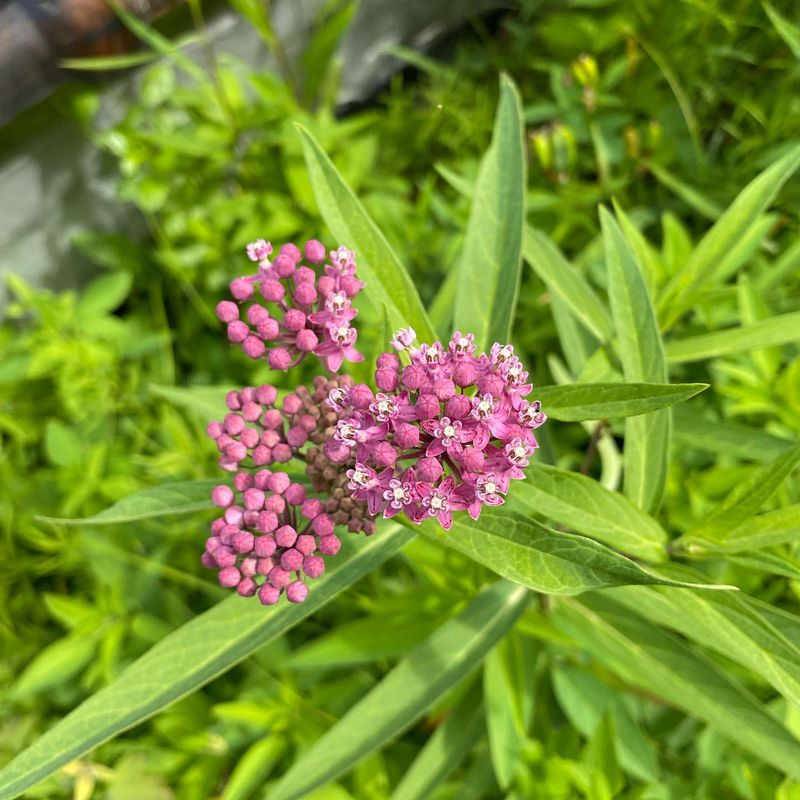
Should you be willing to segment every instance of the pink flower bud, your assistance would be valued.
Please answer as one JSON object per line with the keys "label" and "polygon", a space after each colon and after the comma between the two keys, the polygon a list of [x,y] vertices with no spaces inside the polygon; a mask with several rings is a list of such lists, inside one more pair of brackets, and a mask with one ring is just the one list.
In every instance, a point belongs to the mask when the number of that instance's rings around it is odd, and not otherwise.
{"label": "pink flower bud", "polygon": [[294,547],[305,556],[308,556],[312,554],[316,551],[316,540],[314,536],[310,534],[301,534],[295,543]]}
{"label": "pink flower bud", "polygon": [[307,441],[308,436],[304,429],[300,426],[292,426],[287,432],[287,443],[292,447],[299,448]]}
{"label": "pink flower bud", "polygon": [[364,283],[353,276],[343,276],[340,280],[340,284],[341,290],[345,292],[347,296],[352,298],[358,294],[364,286]]}
{"label": "pink flower bud", "polygon": [[[265,534],[270,533],[278,527],[279,521],[276,511],[270,510],[266,510],[259,513],[255,527],[260,532]],[[266,553],[265,553],[262,555],[271,555]]]}
{"label": "pink flower bud", "polygon": [[270,341],[275,339],[279,336],[280,330],[278,322],[276,319],[270,317],[261,324],[257,326],[257,332],[259,337],[264,341]]}
{"label": "pink flower bud", "polygon": [[255,488],[248,488],[243,495],[243,501],[246,509],[256,511],[260,511],[263,507],[265,499],[265,493],[259,489]]}
{"label": "pink flower bud", "polygon": [[490,394],[495,397],[499,398],[503,395],[505,384],[501,376],[494,374],[489,374],[481,378],[478,382],[479,394]]}
{"label": "pink flower bud", "polygon": [[336,291],[336,282],[334,278],[327,275],[322,275],[317,282],[317,290],[322,297],[326,297],[333,292]]}
{"label": "pink flower bud", "polygon": [[259,442],[259,435],[257,430],[250,428],[243,431],[240,437],[241,442],[246,448],[250,449],[256,447]]}
{"label": "pink flower bud", "polygon": [[283,286],[279,281],[273,279],[269,279],[261,282],[261,293],[265,300],[269,302],[280,302],[285,295],[285,290]]}
{"label": "pink flower bud", "polygon": [[277,603],[280,597],[280,589],[273,586],[268,583],[264,583],[258,590],[258,598],[263,605],[273,605]]}
{"label": "pink flower bud", "polygon": [[327,513],[320,513],[312,520],[312,528],[317,535],[323,538],[325,538],[332,534],[334,529],[334,523],[332,518]]}
{"label": "pink flower bud", "polygon": [[[281,427],[283,423],[283,419],[280,410],[272,408],[266,411],[263,416],[262,423],[265,429],[274,431]],[[262,443],[272,446],[274,443],[267,442],[262,439]]]}
{"label": "pink flower bud", "polygon": [[244,472],[238,472],[234,478],[234,485],[237,491],[243,492],[255,485],[254,477],[250,473]]}
{"label": "pink flower bud", "polygon": [[402,374],[402,384],[407,388],[411,390],[415,390],[420,388],[426,378],[426,374],[425,369],[420,365],[416,364],[412,364],[404,367]]}
{"label": "pink flower bud", "polygon": [[307,261],[313,264],[320,264],[326,259],[326,248],[318,241],[313,239],[306,242],[304,249],[305,253],[305,257]]}
{"label": "pink flower bud", "polygon": [[282,405],[284,413],[291,415],[296,414],[303,408],[303,403],[300,397],[297,394],[291,393],[284,397],[283,403]]}
{"label": "pink flower bud", "polygon": [[209,438],[216,440],[223,432],[223,428],[222,423],[215,421],[208,424],[206,428],[206,433]]}
{"label": "pink flower bud", "polygon": [[290,446],[286,443],[280,442],[272,449],[272,456],[273,460],[279,463],[285,463],[291,460],[292,456],[292,451]]}
{"label": "pink flower bud", "polygon": [[254,539],[255,537],[247,531],[239,530],[233,538],[232,545],[235,551],[240,554],[248,553],[253,549]]}
{"label": "pink flower bud", "polygon": [[309,306],[316,302],[318,298],[318,293],[312,282],[308,282],[306,283],[301,283],[296,289],[293,294],[293,300],[298,305]]}
{"label": "pink flower bud", "polygon": [[225,568],[234,567],[237,560],[237,555],[231,547],[221,546],[214,551],[214,558],[219,567],[225,569]]}
{"label": "pink flower bud", "polygon": [[349,447],[343,443],[332,439],[329,439],[324,445],[324,451],[326,456],[335,463],[340,463],[346,460],[350,457],[351,452]]}
{"label": "pink flower bud", "polygon": [[325,563],[322,557],[316,556],[308,556],[304,561],[302,567],[303,571],[308,577],[313,579],[321,576],[325,571]]}
{"label": "pink flower bud", "polygon": [[219,582],[223,587],[230,588],[237,585],[241,579],[240,571],[235,566],[228,566],[220,571],[218,577]]}
{"label": "pink flower bud", "polygon": [[417,416],[420,420],[432,419],[438,417],[440,412],[440,403],[437,397],[431,394],[424,394],[419,396],[415,405]]}
{"label": "pink flower bud", "polygon": [[280,278],[289,278],[294,272],[296,262],[291,258],[283,254],[276,256],[273,262],[273,267]]}
{"label": "pink flower bud", "polygon": [[432,457],[425,457],[420,459],[414,467],[416,475],[420,481],[431,483],[435,482],[443,475],[443,468],[437,459]]}
{"label": "pink flower bud", "polygon": [[234,494],[231,488],[225,485],[218,485],[212,491],[211,497],[214,505],[221,508],[226,508],[232,504],[234,500]]}
{"label": "pink flower bud", "polygon": [[383,441],[378,443],[375,447],[372,455],[377,466],[382,467],[393,467],[397,459],[397,451],[387,442]]}
{"label": "pink flower bud", "polygon": [[313,351],[319,343],[319,340],[316,334],[311,330],[306,328],[298,332],[295,341],[295,345],[300,352],[308,353]]}
{"label": "pink flower bud", "polygon": [[269,312],[263,306],[254,304],[249,307],[246,314],[247,319],[251,325],[257,327],[263,324],[270,319]]}
{"label": "pink flower bud", "polygon": [[245,577],[237,584],[237,592],[240,596],[247,597],[253,596],[256,593],[257,585],[251,577]]}
{"label": "pink flower bud", "polygon": [[216,305],[216,315],[218,319],[224,323],[229,323],[239,319],[239,310],[237,305],[230,301],[222,301]]}
{"label": "pink flower bud", "polygon": [[444,401],[452,397],[456,391],[454,383],[448,379],[440,379],[435,380],[433,388],[434,388],[434,392],[438,399]]}
{"label": "pink flower bud", "polygon": [[241,402],[239,392],[235,391],[231,391],[226,394],[226,407],[232,411],[241,409]]}
{"label": "pink flower bud", "polygon": [[300,511],[304,518],[311,520],[323,511],[323,503],[317,498],[308,498],[303,502]]}
{"label": "pink flower bud", "polygon": [[256,556],[260,558],[269,557],[276,551],[277,547],[274,537],[267,535],[262,535],[255,538],[254,541],[253,551]]}
{"label": "pink flower bud", "polygon": [[226,524],[224,518],[216,518],[211,524],[210,528],[212,535],[217,536],[221,530]]}
{"label": "pink flower bud", "polygon": [[242,349],[246,356],[253,359],[257,359],[264,355],[266,349],[264,343],[258,338],[254,336],[248,336],[242,344]]}
{"label": "pink flower bud", "polygon": [[228,413],[224,419],[224,428],[225,432],[232,436],[237,436],[245,429],[245,421],[241,415],[237,413]]}
{"label": "pink flower bud", "polygon": [[288,504],[299,506],[306,500],[307,492],[306,488],[303,484],[293,483],[284,491],[284,496]]}
{"label": "pink flower bud", "polygon": [[357,409],[366,409],[374,400],[374,396],[370,388],[364,384],[356,384],[351,388],[348,396],[348,400],[353,407]]}
{"label": "pink flower bud", "polygon": [[251,556],[242,560],[239,568],[243,576],[248,577],[252,577],[257,574],[258,560],[257,558]]}
{"label": "pink flower bud", "polygon": [[270,495],[265,500],[265,509],[279,515],[285,511],[286,504],[284,498],[279,495]]}
{"label": "pink flower bud", "polygon": [[214,568],[219,567],[213,555],[209,552],[203,552],[201,556],[201,561],[202,565],[208,568]]}
{"label": "pink flower bud", "polygon": [[477,372],[474,364],[470,361],[459,361],[455,366],[452,373],[453,381],[457,386],[466,387],[473,385],[477,377]]}
{"label": "pink flower bud", "polygon": [[315,431],[317,426],[316,420],[310,415],[304,414],[299,418],[298,422],[304,430],[308,433]]}
{"label": "pink flower bud", "polygon": [[396,354],[387,352],[379,355],[376,364],[378,368],[388,368],[398,370],[401,368],[401,363],[399,358]]}
{"label": "pink flower bud", "polygon": [[248,401],[243,404],[241,411],[241,415],[243,419],[249,422],[255,422],[261,417],[262,409],[258,403],[252,401]]}
{"label": "pink flower bud", "polygon": [[250,330],[246,323],[240,320],[238,320],[228,324],[227,329],[227,337],[230,342],[235,343],[241,343],[246,339],[250,332]]}
{"label": "pink flower bud", "polygon": [[247,457],[247,447],[243,444],[239,442],[233,442],[225,447],[224,451],[224,455],[227,460],[236,461],[241,461]]}
{"label": "pink flower bud", "polygon": [[299,267],[293,275],[293,279],[297,287],[304,283],[309,283],[313,285],[315,283],[317,276],[313,269],[306,267]]}
{"label": "pink flower bud", "polygon": [[341,545],[341,542],[335,534],[321,536],[319,543],[319,551],[324,555],[336,555],[340,549]]}
{"label": "pink flower bud", "polygon": [[300,249],[294,243],[288,243],[281,246],[279,254],[291,260],[294,265],[301,260],[302,256]]}
{"label": "pink flower bud", "polygon": [[270,470],[264,469],[265,470],[260,470],[253,476],[253,484],[255,487],[264,491],[268,490],[268,484],[267,486],[268,479],[271,474]]}
{"label": "pink flower bud", "polygon": [[253,284],[245,278],[240,278],[233,280],[230,284],[230,291],[232,296],[238,301],[243,301],[249,299],[253,294]]}
{"label": "pink flower bud", "polygon": [[269,572],[268,581],[274,586],[280,588],[286,587],[291,581],[291,576],[289,572],[280,567],[275,567]]}
{"label": "pink flower bud", "polygon": [[268,359],[269,366],[273,369],[283,371],[287,370],[291,363],[291,356],[285,348],[280,347],[269,350]]}
{"label": "pink flower bud", "polygon": [[308,595],[309,590],[307,585],[302,580],[296,580],[288,585],[286,588],[286,596],[290,603],[300,603],[305,601]]}
{"label": "pink flower bud", "polygon": [[253,450],[253,461],[256,466],[263,466],[272,463],[273,459],[271,450],[268,446],[260,445]]}
{"label": "pink flower bud", "polygon": [[271,385],[264,384],[255,389],[254,396],[255,401],[263,405],[271,405],[277,399],[277,390]]}
{"label": "pink flower bud", "polygon": [[377,368],[375,375],[376,385],[381,391],[388,392],[392,392],[397,389],[399,382],[400,374],[399,370],[391,368]]}
{"label": "pink flower bud", "polygon": [[462,467],[465,472],[479,472],[483,469],[485,458],[482,451],[474,447],[465,447],[461,455],[460,459]]}
{"label": "pink flower bud", "polygon": [[420,440],[420,433],[417,427],[408,423],[401,423],[396,427],[395,434],[395,441],[401,449],[408,449],[418,447]]}
{"label": "pink flower bud", "polygon": [[291,483],[291,480],[286,472],[273,472],[267,480],[268,489],[276,494],[282,494],[287,490]]}
{"label": "pink flower bud", "polygon": [[283,569],[291,572],[299,570],[302,566],[304,557],[297,549],[292,548],[285,551],[281,556],[280,564]]}
{"label": "pink flower bud", "polygon": [[463,419],[469,415],[471,411],[471,404],[470,400],[466,395],[456,394],[447,400],[445,407],[445,415],[453,419]]}
{"label": "pink flower bud", "polygon": [[290,309],[285,312],[283,323],[287,330],[291,331],[296,333],[304,328],[306,324],[306,315],[298,309]]}
{"label": "pink flower bud", "polygon": [[284,548],[289,548],[293,546],[297,538],[297,531],[290,525],[284,525],[279,527],[275,533],[275,539],[278,546]]}

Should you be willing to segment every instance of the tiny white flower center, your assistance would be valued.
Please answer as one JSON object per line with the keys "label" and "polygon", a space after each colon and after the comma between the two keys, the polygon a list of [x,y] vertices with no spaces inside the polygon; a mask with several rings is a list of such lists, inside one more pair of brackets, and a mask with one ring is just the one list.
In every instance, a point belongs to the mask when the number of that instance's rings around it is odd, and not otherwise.
{"label": "tiny white flower center", "polygon": [[454,426],[450,425],[446,425],[443,430],[443,437],[450,439],[455,438],[456,434],[456,430]]}
{"label": "tiny white flower center", "polygon": [[399,501],[405,501],[406,497],[406,490],[402,487],[396,487],[393,491],[393,496],[394,500]]}
{"label": "tiny white flower center", "polygon": [[430,501],[430,505],[431,509],[438,510],[442,510],[445,505],[444,499],[437,495],[434,495]]}
{"label": "tiny white flower center", "polygon": [[488,494],[496,494],[496,486],[494,482],[489,481],[484,484],[484,492]]}

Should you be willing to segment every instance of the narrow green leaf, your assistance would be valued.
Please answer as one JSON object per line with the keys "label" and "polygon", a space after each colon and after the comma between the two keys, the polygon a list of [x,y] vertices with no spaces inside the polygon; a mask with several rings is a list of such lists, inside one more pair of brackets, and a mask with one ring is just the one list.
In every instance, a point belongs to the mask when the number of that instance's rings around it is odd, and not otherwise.
{"label": "narrow green leaf", "polygon": [[680,640],[633,614],[617,602],[598,593],[589,599],[561,601],[553,616],[555,624],[581,644],[581,648],[623,680],[662,698],[691,716],[704,721],[723,736],[782,771],[800,778],[800,743],[746,690],[736,683],[705,657],[691,649]]}
{"label": "narrow green leaf", "polygon": [[575,317],[565,302],[557,296],[553,295],[550,302],[550,306],[563,355],[572,374],[577,376],[585,369],[590,358],[598,347],[598,342]]}
{"label": "narrow green leaf", "polygon": [[549,417],[562,421],[576,421],[627,417],[649,413],[687,400],[708,388],[708,384],[624,383],[578,383],[556,386],[541,386],[536,389],[536,396],[542,403],[543,409]]}
{"label": "narrow green leaf", "polygon": [[523,748],[525,743],[525,728],[517,696],[501,647],[500,645],[488,654],[484,663],[483,682],[483,691],[486,708],[486,724],[490,748],[490,754],[495,775],[500,789],[508,789],[513,782],[519,770]]}
{"label": "narrow green leaf", "polygon": [[765,573],[771,575],[777,575],[786,577],[796,581],[800,581],[800,561],[784,553],[769,552],[761,551],[728,555],[727,559],[729,563]]}
{"label": "narrow green leaf", "polygon": [[466,694],[450,712],[416,757],[391,796],[391,800],[429,800],[437,786],[444,782],[466,757],[481,736],[484,730],[484,712],[479,689],[476,689]]}
{"label": "narrow green leaf", "polygon": [[410,276],[384,236],[318,143],[306,129],[298,125],[306,163],[317,204],[322,217],[334,236],[356,252],[359,275],[369,286],[369,295],[379,309],[382,303],[388,310],[393,327],[412,326],[422,342],[433,342],[437,337]]}
{"label": "narrow green leaf", "polygon": [[675,175],[654,162],[646,161],[643,163],[661,183],[701,215],[712,221],[716,221],[724,210],[711,199]]}
{"label": "narrow green leaf", "polygon": [[523,242],[523,257],[548,288],[551,293],[563,302],[581,323],[602,342],[609,341],[612,337],[612,321],[608,311],[584,277],[563,255],[558,248],[546,234],[527,225]]}
{"label": "narrow green leaf", "polygon": [[774,459],[790,446],[791,442],[776,437],[757,429],[729,423],[709,420],[687,407],[677,407],[672,411],[675,424],[673,434],[677,444],[744,459],[764,461]]}
{"label": "narrow green leaf", "polygon": [[611,712],[615,723],[617,756],[623,768],[638,779],[651,782],[657,781],[660,773],[658,759],[654,749],[644,736],[625,703],[621,693],[610,688],[597,678],[576,667],[566,665],[557,667],[552,672],[553,688],[559,703],[573,726],[588,739],[598,727],[604,713]]}
{"label": "narrow green leaf", "polygon": [[755,514],[789,474],[800,464],[800,441],[786,450],[773,461],[754,471],[748,479],[734,489],[722,503],[717,511],[703,523],[688,532],[686,538],[704,539],[724,543],[732,530],[739,526]]}
{"label": "narrow green leaf", "polygon": [[769,2],[762,2],[763,7],[775,30],[787,45],[796,58],[800,59],[800,28],[792,23],[778,12]]}
{"label": "narrow green leaf", "polygon": [[796,146],[747,185],[698,244],[685,267],[673,279],[664,293],[659,304],[659,314],[664,328],[668,328],[680,317],[683,307],[682,302],[685,294],[703,284],[713,275],[717,265],[724,261],[727,254],[735,248],[744,231],[749,229],[772,202],[783,185],[800,165],[800,146]]}
{"label": "narrow green leaf", "polygon": [[[626,380],[662,383],[668,379],[663,346],[654,310],[644,277],[632,250],[615,220],[605,208],[600,208],[600,214],[605,250],[612,312],[618,339],[618,350]],[[669,454],[670,430],[670,412],[663,410],[625,422],[624,491],[636,505],[649,512],[655,511],[660,504],[665,488]]]}
{"label": "narrow green leaf", "polygon": [[[617,553],[592,539],[551,529],[513,511],[497,510],[484,510],[478,522],[454,520],[452,529],[445,534],[435,521],[423,523],[418,529],[429,538],[464,554],[504,577],[537,591],[552,594],[574,595],[593,589],[631,584],[699,585],[676,582]],[[703,585],[703,588],[730,588]]]}
{"label": "narrow green leaf", "polygon": [[74,633],[57,640],[43,648],[25,668],[11,688],[10,695],[16,701],[43,694],[53,688],[72,680],[95,656],[98,635],[83,635]]}
{"label": "narrow green leaf", "polygon": [[521,507],[530,512],[546,517],[554,522],[601,541],[633,556],[656,562],[665,560],[667,535],[655,520],[640,510],[621,494],[610,491],[589,477],[542,464],[534,464],[528,471],[526,480],[515,485],[509,497],[508,506],[512,509]]}
{"label": "narrow green leaf", "polygon": [[84,71],[106,71],[127,69],[152,62],[161,57],[156,53],[147,51],[104,56],[82,57],[61,59],[58,63],[60,68],[65,69]]}
{"label": "narrow green leaf", "polygon": [[454,328],[474,333],[479,352],[487,349],[495,340],[503,343],[510,340],[520,281],[522,239],[525,211],[526,169],[520,99],[516,88],[508,76],[501,75],[500,93],[491,144],[482,161],[475,186],[460,266],[454,313]]}
{"label": "narrow green leaf", "polygon": [[447,622],[399,663],[381,682],[356,704],[319,740],[297,760],[271,793],[271,800],[291,800],[304,797],[314,788],[335,779],[362,759],[411,726],[440,697],[451,689],[479,663],[488,651],[511,627],[524,609],[527,598],[525,589],[505,581],[498,581],[475,597],[463,612]]}
{"label": "narrow green leaf", "polygon": [[269,735],[267,737],[252,744],[238,760],[226,784],[221,796],[221,800],[247,800],[252,797],[265,780],[271,773],[282,756],[286,748],[286,743],[283,738]]}
{"label": "narrow green leaf", "polygon": [[[789,700],[800,704],[800,620],[797,616],[776,610],[784,619],[785,630],[776,627],[762,611],[769,606],[742,593],[702,592],[655,587],[627,587],[608,591],[608,596],[654,623],[671,628],[695,642],[739,663],[759,675]],[[694,571],[684,570],[686,578],[694,575]]]}
{"label": "narrow green leaf", "polygon": [[148,488],[132,494],[118,501],[108,508],[88,518],[60,518],[40,516],[40,520],[67,525],[101,525],[122,524],[144,519],[185,514],[208,509],[213,507],[210,497],[211,491],[219,482],[218,480],[194,480],[171,483]]}
{"label": "narrow green leaf", "polygon": [[0,771],[0,800],[8,800],[103,742],[136,725],[207,683],[244,659],[265,643],[281,635],[396,553],[413,538],[413,534],[399,526],[388,526],[369,540],[349,539],[330,571],[315,582],[306,601],[301,604],[284,603],[267,609],[251,598],[230,597],[166,637],[124,671],[118,679],[92,696],[37,740]]}
{"label": "narrow green leaf", "polygon": [[759,321],[750,325],[740,326],[672,341],[668,343],[666,348],[667,358],[670,363],[684,363],[701,361],[747,351],[800,342],[800,312],[791,312]]}
{"label": "narrow green leaf", "polygon": [[227,411],[225,404],[225,395],[235,387],[231,386],[200,386],[180,387],[154,384],[150,384],[148,388],[153,395],[160,397],[175,405],[194,412],[205,422],[213,420],[222,419]]}
{"label": "narrow green leaf", "polygon": [[678,540],[690,553],[702,553],[706,551],[721,553],[736,553],[800,541],[800,505],[794,505],[752,517],[731,529],[725,534],[724,539],[712,541],[688,535]]}

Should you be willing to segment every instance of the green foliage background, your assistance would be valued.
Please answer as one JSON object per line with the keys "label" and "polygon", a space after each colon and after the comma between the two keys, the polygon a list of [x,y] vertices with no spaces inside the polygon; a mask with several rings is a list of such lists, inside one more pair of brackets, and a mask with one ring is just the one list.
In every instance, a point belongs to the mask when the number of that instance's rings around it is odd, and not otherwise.
{"label": "green foliage background", "polygon": [[[330,3],[300,64],[288,65],[259,2],[234,2],[275,54],[284,74],[255,73],[223,51],[198,66],[168,39],[126,17],[153,56],[122,119],[104,130],[94,121],[97,89],[76,87],[68,94],[76,120],[115,165],[119,200],[141,216],[149,233],[138,242],[85,230],[74,242],[101,271],[83,292],[54,295],[13,280],[14,302],[0,331],[0,627],[3,641],[0,749],[4,762],[39,742],[0,778],[0,798],[44,777],[26,796],[62,798],[520,798],[800,798],[800,494],[795,467],[800,457],[800,243],[798,239],[800,26],[793,4],[742,2],[524,2],[489,20],[474,20],[450,61],[397,51],[411,65],[372,105],[338,120],[332,112],[338,69],[332,54],[356,7]],[[228,386],[276,379],[227,348],[212,310],[229,279],[243,271],[242,245],[258,235],[278,241],[324,235],[356,247],[371,284],[358,321],[367,352],[380,352],[386,316],[444,336],[458,324],[492,340],[509,330],[551,413],[534,469],[503,511],[455,526],[450,536],[391,525],[366,542],[353,540],[303,606],[271,611],[228,597],[199,566],[215,455],[203,432]],[[68,712],[103,688],[56,737],[38,738]],[[735,585],[739,591],[677,587],[681,584]],[[202,13],[190,6],[202,40]],[[495,302],[474,305],[476,290]]]}

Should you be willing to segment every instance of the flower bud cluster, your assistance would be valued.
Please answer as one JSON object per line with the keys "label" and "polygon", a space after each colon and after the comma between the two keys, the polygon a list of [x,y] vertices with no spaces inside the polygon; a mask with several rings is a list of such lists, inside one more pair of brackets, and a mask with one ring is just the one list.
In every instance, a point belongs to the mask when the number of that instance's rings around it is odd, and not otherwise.
{"label": "flower bud cluster", "polygon": [[324,246],[316,240],[306,241],[303,252],[294,244],[284,244],[275,258],[270,260],[274,249],[269,242],[258,240],[247,245],[247,254],[258,266],[257,274],[236,279],[229,285],[233,299],[220,302],[216,308],[217,317],[227,325],[228,341],[240,345],[246,356],[255,359],[265,357],[272,369],[284,371],[297,364],[311,352],[321,358],[330,372],[337,372],[345,359],[354,362],[364,359],[355,347],[358,332],[350,324],[357,314],[351,302],[365,285],[357,278],[354,252],[342,246],[328,254]]}
{"label": "flower bud cluster", "polygon": [[374,394],[365,384],[331,391],[328,402],[332,409],[346,414],[338,421],[334,435],[323,448],[333,463],[356,462],[346,472],[351,497],[366,504],[370,515],[389,518],[403,511],[416,524],[434,516],[445,529],[451,528],[453,511],[464,510],[477,520],[484,505],[502,505],[511,480],[524,478],[523,472],[538,445],[533,431],[546,421],[539,402],[526,400],[533,387],[512,346],[495,343],[488,354],[477,355],[473,335],[456,332],[446,347],[438,343],[413,347],[414,332],[410,330],[398,331],[391,343],[411,362],[404,365],[396,353],[384,353],[377,361],[375,384],[380,391]]}
{"label": "flower bud cluster", "polygon": [[[227,394],[226,403],[229,411],[224,420],[210,423],[206,431],[220,450],[220,466],[233,474],[233,486],[219,485],[212,490],[212,501],[222,515],[213,521],[202,559],[204,565],[218,570],[219,582],[245,596],[257,595],[261,602],[271,606],[284,594],[290,602],[302,602],[308,594],[307,580],[321,576],[325,570],[324,556],[336,555],[341,543],[334,531],[337,525],[347,525],[351,531],[373,532],[374,526],[363,503],[352,499],[341,487],[341,470],[320,470],[320,446],[332,435],[340,415],[325,402],[331,393],[351,391],[352,381],[348,376],[315,379],[313,392],[302,386],[278,401],[278,391],[272,386],[249,387]],[[274,467],[295,459],[307,460],[312,486],[323,498],[310,496],[307,486]]]}

